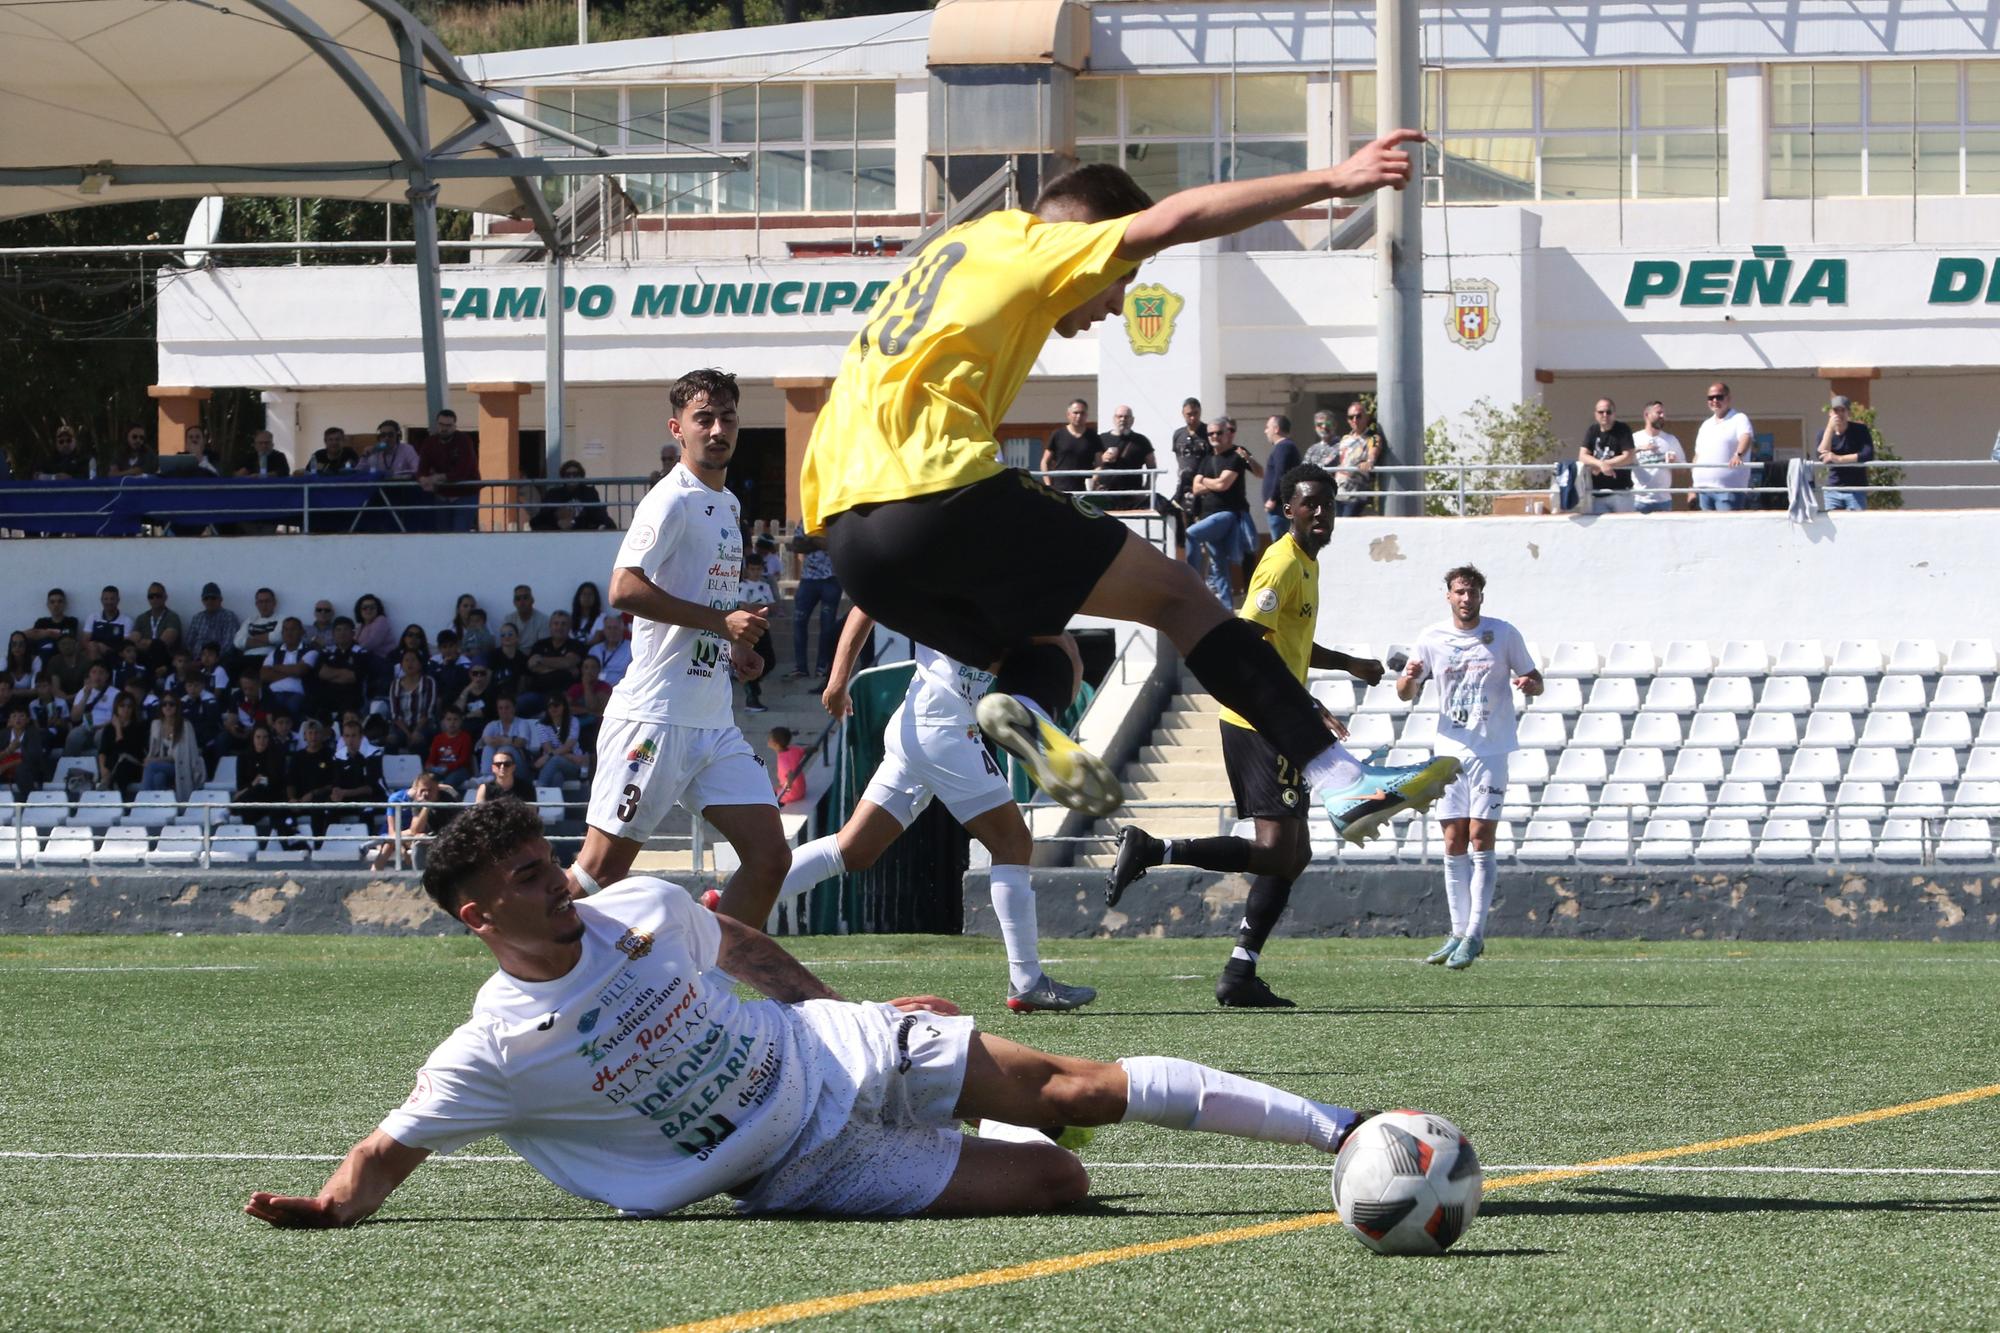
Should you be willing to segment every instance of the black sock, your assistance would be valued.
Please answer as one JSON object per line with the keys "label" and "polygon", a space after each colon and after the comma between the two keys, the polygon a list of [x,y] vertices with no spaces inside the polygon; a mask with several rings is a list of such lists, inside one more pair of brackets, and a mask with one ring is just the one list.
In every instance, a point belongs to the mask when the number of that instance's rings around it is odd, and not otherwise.
{"label": "black sock", "polygon": [[1294,880],[1274,875],[1259,875],[1253,880],[1235,945],[1253,954],[1261,953],[1266,941],[1286,908]]}
{"label": "black sock", "polygon": [[1163,863],[1185,865],[1219,872],[1242,872],[1248,869],[1253,845],[1243,838],[1217,836],[1197,839],[1179,838],[1167,840],[1163,853]]}
{"label": "black sock", "polygon": [[1050,643],[1029,643],[1015,649],[1005,657],[997,674],[993,688],[996,692],[1017,695],[1031,700],[1053,720],[1060,721],[1075,697],[1075,672],[1069,657],[1058,645]]}
{"label": "black sock", "polygon": [[1236,712],[1300,771],[1334,741],[1306,687],[1291,673],[1270,643],[1248,622],[1233,616],[1209,632],[1185,656],[1186,667],[1224,706]]}

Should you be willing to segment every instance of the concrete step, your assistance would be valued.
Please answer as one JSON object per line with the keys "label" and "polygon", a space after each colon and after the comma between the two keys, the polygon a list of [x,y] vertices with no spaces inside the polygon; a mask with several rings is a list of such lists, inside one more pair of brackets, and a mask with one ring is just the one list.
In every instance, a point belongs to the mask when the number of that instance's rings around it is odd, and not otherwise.
{"label": "concrete step", "polygon": [[1232,800],[1226,783],[1169,781],[1126,781],[1125,792],[1127,801],[1180,801],[1212,807]]}
{"label": "concrete step", "polygon": [[1205,837],[1224,833],[1235,820],[1234,809],[1232,805],[1221,808],[1212,807],[1202,810],[1189,809],[1125,810],[1119,816],[1122,825],[1137,825],[1156,837]]}
{"label": "concrete step", "polygon": [[1140,763],[1132,765],[1124,775],[1126,781],[1134,783],[1153,782],[1177,782],[1227,786],[1227,775],[1224,763],[1185,759],[1170,759],[1155,763]]}
{"label": "concrete step", "polygon": [[1182,692],[1169,706],[1169,711],[1196,712],[1212,716],[1220,712],[1221,706],[1214,696],[1204,693],[1192,693]]}
{"label": "concrete step", "polygon": [[1156,735],[1161,732],[1178,733],[1193,732],[1211,737],[1217,736],[1218,721],[1214,714],[1171,709],[1162,715],[1156,727]]}
{"label": "concrete step", "polygon": [[1142,747],[1138,759],[1139,764],[1182,763],[1212,763],[1218,765],[1222,763],[1220,743],[1219,739],[1212,744],[1200,744],[1174,743],[1170,740],[1164,744],[1155,744]]}

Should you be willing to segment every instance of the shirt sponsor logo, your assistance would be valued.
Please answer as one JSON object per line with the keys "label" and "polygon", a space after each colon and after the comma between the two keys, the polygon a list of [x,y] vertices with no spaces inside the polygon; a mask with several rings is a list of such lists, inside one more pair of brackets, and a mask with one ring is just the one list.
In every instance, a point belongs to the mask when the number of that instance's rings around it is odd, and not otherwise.
{"label": "shirt sponsor logo", "polygon": [[581,1034],[588,1034],[594,1029],[601,1013],[601,1008],[592,1008],[579,1018],[577,1024],[577,1031]]}
{"label": "shirt sponsor logo", "polygon": [[648,737],[629,751],[626,757],[632,769],[635,770],[643,764],[650,764],[656,761],[658,750],[657,740]]}
{"label": "shirt sponsor logo", "polygon": [[629,530],[625,544],[635,551],[644,551],[650,549],[657,541],[657,531],[652,525],[640,524]]}
{"label": "shirt sponsor logo", "polygon": [[428,1071],[420,1071],[417,1077],[412,1091],[406,1100],[406,1104],[414,1106],[429,1099],[433,1092],[433,1085],[431,1077]]}

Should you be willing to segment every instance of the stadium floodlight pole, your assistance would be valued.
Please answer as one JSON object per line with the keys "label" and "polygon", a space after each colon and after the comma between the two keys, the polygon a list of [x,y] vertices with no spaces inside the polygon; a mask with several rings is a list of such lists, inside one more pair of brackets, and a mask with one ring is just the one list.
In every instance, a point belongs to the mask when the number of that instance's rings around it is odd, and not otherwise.
{"label": "stadium floodlight pole", "polygon": [[[1422,271],[1423,145],[1411,146],[1418,160],[1409,185],[1402,191],[1377,191],[1378,251],[1377,315],[1378,333],[1377,419],[1399,462],[1423,462],[1424,445],[1422,322]],[[1377,0],[1377,125],[1382,129],[1421,125],[1421,81],[1418,0]],[[1384,514],[1398,517],[1421,514],[1422,472],[1397,472],[1387,479]]]}

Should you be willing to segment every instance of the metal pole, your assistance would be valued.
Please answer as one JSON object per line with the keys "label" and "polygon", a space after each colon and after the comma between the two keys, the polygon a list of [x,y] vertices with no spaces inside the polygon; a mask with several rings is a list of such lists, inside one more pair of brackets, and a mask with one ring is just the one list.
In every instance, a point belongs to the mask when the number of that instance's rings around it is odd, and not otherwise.
{"label": "metal pole", "polygon": [[[1378,272],[1377,295],[1378,347],[1377,406],[1379,422],[1395,459],[1407,463],[1422,464],[1424,425],[1422,330],[1422,171],[1418,170],[1404,191],[1378,194]],[[1421,124],[1421,75],[1417,0],[1377,0],[1378,132]],[[1388,475],[1384,510],[1389,516],[1410,517],[1421,513],[1421,500],[1411,492],[1421,489],[1421,472]]]}
{"label": "metal pole", "polygon": [[446,377],[437,216],[437,185],[428,179],[414,176],[407,195],[412,205],[416,248],[416,263],[428,423],[436,421],[437,415],[448,406]]}
{"label": "metal pole", "polygon": [[580,46],[588,43],[588,0],[577,0],[577,44]]}
{"label": "metal pole", "polygon": [[563,441],[565,355],[564,342],[564,256],[559,246],[549,249],[545,273],[545,348],[546,354],[544,448],[546,477],[557,476],[562,461]]}

